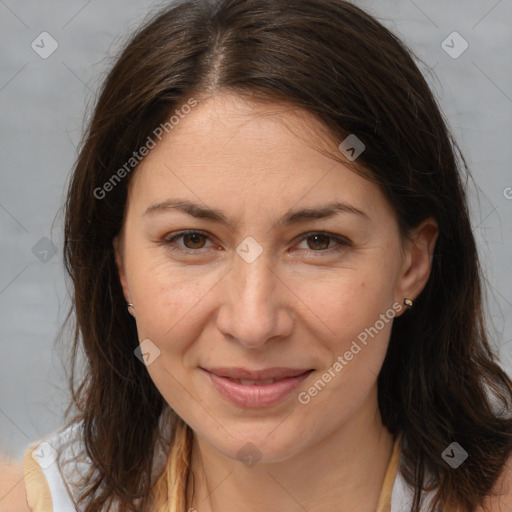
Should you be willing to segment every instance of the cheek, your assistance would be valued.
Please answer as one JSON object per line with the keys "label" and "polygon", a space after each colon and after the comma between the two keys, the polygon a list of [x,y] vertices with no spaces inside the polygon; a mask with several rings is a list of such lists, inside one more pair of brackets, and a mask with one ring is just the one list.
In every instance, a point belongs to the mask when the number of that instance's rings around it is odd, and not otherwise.
{"label": "cheek", "polygon": [[[335,426],[346,417],[351,415],[365,399],[375,383],[383,363],[386,353],[395,312],[392,297],[383,281],[381,288],[375,286],[375,281],[371,287],[366,281],[354,280],[354,283],[338,283],[338,288],[327,293],[316,293],[311,299],[317,301],[318,315],[323,321],[316,324],[320,326],[316,338],[319,349],[321,344],[323,349],[322,367],[318,369],[317,380],[298,397],[301,404],[311,404],[319,410],[328,410],[325,429]],[[321,324],[329,326],[328,334],[318,335],[327,331]]]}
{"label": "cheek", "polygon": [[149,257],[144,258],[141,254],[134,262],[131,277],[131,291],[137,302],[136,307],[137,327],[140,340],[147,338],[152,340],[163,350],[178,353],[186,348],[187,340],[194,339],[195,335],[199,336],[201,325],[201,313],[210,293],[215,287],[222,275],[215,272],[209,273],[201,272],[199,267],[173,267],[161,257],[157,259]]}
{"label": "cheek", "polygon": [[361,268],[339,273],[336,280],[332,275],[321,281],[303,281],[297,290],[301,297],[308,297],[306,302],[313,311],[311,318],[315,318],[317,349],[323,348],[322,367],[319,372],[319,382],[304,399],[316,400],[317,406],[334,407],[339,414],[345,414],[343,407],[354,407],[361,402],[374,384],[382,366],[386,354],[392,325],[396,312],[393,308],[394,297],[392,280],[394,269],[382,261],[380,265],[375,261],[365,267],[366,271]]}
{"label": "cheek", "polygon": [[377,268],[372,271],[364,272],[353,270],[341,272],[336,276],[330,275],[323,279],[297,281],[294,291],[303,301],[312,312],[312,318],[317,318],[318,332],[325,332],[327,338],[334,340],[330,343],[343,345],[350,341],[366,328],[371,326],[393,305],[393,284],[390,280],[390,272],[380,272]]}
{"label": "cheek", "polygon": [[210,291],[215,287],[218,277],[203,274],[200,280],[192,268],[171,269],[169,264],[149,264],[143,268],[143,261],[139,260],[138,272],[133,275],[134,295],[137,299],[137,328],[140,341],[149,338],[160,350],[159,356],[147,368],[149,375],[164,398],[178,413],[186,414],[190,407],[190,394],[185,392],[183,387],[188,377],[188,371],[194,368],[193,353],[190,349],[201,334],[204,327],[205,311]]}

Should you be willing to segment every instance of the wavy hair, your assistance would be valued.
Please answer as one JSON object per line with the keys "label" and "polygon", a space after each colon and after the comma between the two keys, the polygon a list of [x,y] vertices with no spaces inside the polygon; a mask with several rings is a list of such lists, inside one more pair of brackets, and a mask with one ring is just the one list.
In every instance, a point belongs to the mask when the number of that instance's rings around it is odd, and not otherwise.
{"label": "wavy hair", "polygon": [[[254,101],[291,105],[306,110],[322,121],[337,142],[354,133],[367,147],[357,162],[367,177],[379,184],[395,209],[403,236],[430,215],[440,227],[429,281],[410,312],[394,320],[388,351],[378,378],[378,400],[383,423],[394,436],[403,435],[404,477],[415,490],[413,512],[419,512],[423,489],[435,489],[434,507],[457,506],[461,511],[473,512],[491,491],[512,449],[512,382],[500,366],[486,334],[481,270],[467,205],[466,188],[470,171],[412,54],[400,40],[372,16],[343,0],[182,0],[163,7],[128,39],[103,83],[79,149],[65,202],[65,268],[73,283],[72,306],[66,321],[74,320],[70,381],[72,400],[68,408],[83,425],[83,440],[97,473],[83,482],[80,497],[84,512],[110,509],[115,501],[120,511],[154,508],[184,512],[193,431],[171,410],[172,434],[167,468],[158,475],[153,473],[159,422],[167,407],[143,364],[133,355],[138,343],[136,324],[127,313],[111,242],[123,226],[128,184],[137,166],[99,198],[99,191],[158,127],[189,99],[228,90]],[[440,453],[453,441],[457,441],[470,455],[456,471],[447,465]],[[83,350],[85,365],[78,376],[79,356]]]}

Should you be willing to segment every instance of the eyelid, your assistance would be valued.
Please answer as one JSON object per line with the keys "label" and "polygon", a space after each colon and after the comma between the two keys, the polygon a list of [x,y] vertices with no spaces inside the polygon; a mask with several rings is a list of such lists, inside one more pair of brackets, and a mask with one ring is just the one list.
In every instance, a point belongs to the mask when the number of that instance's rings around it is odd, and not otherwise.
{"label": "eyelid", "polygon": [[189,249],[185,247],[181,247],[177,248],[171,245],[174,241],[185,236],[189,234],[199,234],[204,236],[208,239],[211,239],[211,235],[207,232],[200,230],[192,229],[190,230],[185,230],[174,233],[169,236],[164,237],[159,243],[163,245],[172,250],[185,253],[199,253],[205,248],[197,249]]}
{"label": "eyelid", "polygon": [[[340,251],[345,248],[352,246],[352,242],[346,237],[325,231],[321,231],[317,230],[304,233],[298,236],[299,243],[315,235],[323,235],[337,242],[337,246],[328,249],[318,250],[305,249],[307,253],[316,255],[331,254]],[[190,234],[199,234],[204,236],[211,241],[211,235],[205,231],[194,229],[176,232],[158,242],[171,250],[181,252],[186,254],[190,254],[194,253],[199,254],[205,248],[195,249],[190,249],[182,247],[177,248],[172,246],[171,244],[178,239]]]}
{"label": "eyelid", "polygon": [[352,242],[347,238],[341,235],[334,234],[327,231],[312,231],[300,235],[299,241],[301,242],[306,239],[315,235],[323,235],[337,242],[338,246],[332,247],[328,249],[322,250],[316,250],[307,249],[306,251],[310,253],[319,254],[327,254],[335,252],[340,250],[343,248],[352,246]]}

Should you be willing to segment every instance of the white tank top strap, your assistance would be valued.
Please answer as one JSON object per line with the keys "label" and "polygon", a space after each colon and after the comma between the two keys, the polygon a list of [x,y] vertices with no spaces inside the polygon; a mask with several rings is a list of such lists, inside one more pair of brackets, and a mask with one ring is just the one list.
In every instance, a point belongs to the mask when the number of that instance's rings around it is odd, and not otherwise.
{"label": "white tank top strap", "polygon": [[[50,492],[54,512],[76,512],[78,499],[82,491],[86,476],[92,471],[93,477],[99,476],[98,470],[92,468],[92,461],[87,455],[82,435],[83,422],[75,422],[65,426],[37,442],[30,445],[25,454],[25,459],[34,459],[39,467],[35,470],[31,460],[26,466],[25,474],[30,473],[30,478],[26,478],[27,494],[30,494],[30,486],[36,487],[38,476],[35,472],[40,472],[44,477]],[[153,464],[152,480],[155,481],[165,467],[167,459],[168,445],[164,442],[158,441]],[[168,415],[162,414],[159,427],[163,439],[169,439],[170,433]],[[114,504],[112,512],[117,509]],[[52,512],[47,509],[43,512]]]}
{"label": "white tank top strap", "polygon": [[[31,458],[37,463],[38,469],[44,477],[51,495],[53,510],[57,512],[76,512],[75,499],[76,490],[70,485],[76,476],[71,473],[71,467],[75,473],[80,469],[84,469],[91,463],[85,456],[85,450],[81,443],[80,428],[80,423],[73,423],[62,428],[39,441],[31,444],[26,453],[26,458]],[[30,494],[30,482],[26,478],[27,494]]]}

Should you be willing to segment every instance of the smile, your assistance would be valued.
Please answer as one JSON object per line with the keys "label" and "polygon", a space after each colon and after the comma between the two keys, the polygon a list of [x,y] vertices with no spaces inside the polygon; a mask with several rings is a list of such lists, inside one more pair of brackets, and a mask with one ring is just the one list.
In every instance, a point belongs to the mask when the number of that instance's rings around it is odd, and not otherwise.
{"label": "smile", "polygon": [[[221,396],[237,406],[248,408],[259,408],[268,407],[279,402],[289,395],[299,384],[315,370],[273,369],[265,370],[258,372],[252,372],[241,369],[215,369],[211,371],[201,368],[201,370]],[[265,378],[244,378],[233,376],[243,374],[243,377],[254,376],[266,376],[274,372],[275,377]]]}

